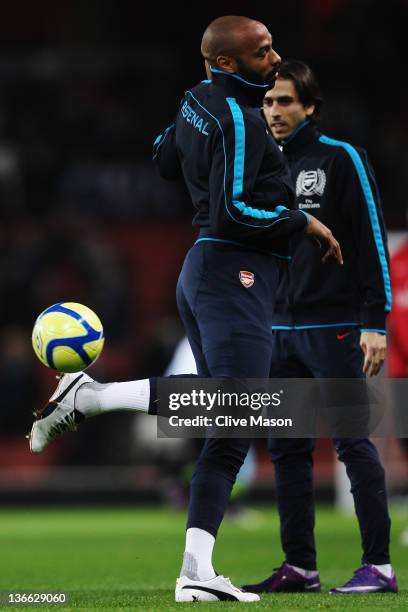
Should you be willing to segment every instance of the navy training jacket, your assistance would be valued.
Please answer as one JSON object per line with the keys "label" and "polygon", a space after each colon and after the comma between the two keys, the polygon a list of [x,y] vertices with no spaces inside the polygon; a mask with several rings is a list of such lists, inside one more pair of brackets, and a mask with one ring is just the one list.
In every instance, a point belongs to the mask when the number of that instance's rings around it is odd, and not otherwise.
{"label": "navy training jacket", "polygon": [[296,191],[297,207],[313,215],[330,228],[341,245],[345,265],[340,266],[332,260],[321,263],[322,252],[310,237],[296,234],[291,240],[292,259],[287,269],[288,277],[282,277],[277,294],[273,319],[274,329],[300,329],[341,325],[359,325],[363,330],[385,332],[386,326],[386,316],[390,310],[392,300],[386,232],[382,214],[380,197],[373,170],[364,150],[320,134],[313,123],[306,121],[287,141],[280,144],[288,161]]}
{"label": "navy training jacket", "polygon": [[212,68],[212,80],[204,81],[186,92],[181,102],[175,123],[156,139],[153,149],[153,157],[163,177],[170,180],[183,176],[196,211],[193,224],[200,228],[200,238],[236,243],[257,250],[261,250],[288,257],[288,239],[293,233],[302,231],[307,223],[307,214],[295,209],[295,201],[291,178],[285,159],[266,127],[260,111],[260,107],[264,93],[271,86],[249,83],[239,76]]}

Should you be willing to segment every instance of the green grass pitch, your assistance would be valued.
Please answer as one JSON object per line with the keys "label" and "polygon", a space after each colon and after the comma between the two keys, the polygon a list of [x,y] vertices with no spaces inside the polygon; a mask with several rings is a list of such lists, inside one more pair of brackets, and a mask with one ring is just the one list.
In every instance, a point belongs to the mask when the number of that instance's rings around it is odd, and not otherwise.
{"label": "green grass pitch", "polygon": [[[359,536],[354,518],[339,517],[330,510],[319,508],[317,519],[317,540],[319,555],[319,567],[323,584],[323,594],[264,595],[258,604],[225,603],[205,604],[174,604],[174,584],[179,568],[183,548],[185,515],[158,508],[43,510],[9,510],[0,512],[0,589],[4,603],[5,592],[66,592],[70,597],[69,605],[0,606],[0,610],[36,609],[43,610],[84,610],[172,611],[195,606],[201,610],[237,610],[237,606],[248,606],[255,611],[271,609],[289,612],[293,610],[408,610],[408,551],[398,544],[398,537],[406,523],[406,517],[394,513],[392,552],[401,592],[396,595],[328,596],[328,589],[345,581],[359,564]],[[248,529],[225,520],[217,542],[214,564],[218,571],[230,577],[236,585],[265,578],[282,560],[278,537],[278,523],[275,511],[261,509],[257,528]]]}

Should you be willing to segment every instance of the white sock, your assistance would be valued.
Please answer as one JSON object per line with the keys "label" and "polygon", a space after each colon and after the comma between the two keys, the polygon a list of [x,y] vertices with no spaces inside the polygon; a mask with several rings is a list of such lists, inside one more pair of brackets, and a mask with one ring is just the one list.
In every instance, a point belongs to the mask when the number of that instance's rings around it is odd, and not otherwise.
{"label": "white sock", "polygon": [[380,572],[388,578],[391,578],[393,573],[393,570],[391,564],[376,565],[372,564],[373,568],[374,567]]}
{"label": "white sock", "polygon": [[87,418],[95,415],[118,410],[121,411],[138,411],[147,412],[149,407],[150,393],[150,383],[148,379],[125,382],[118,382],[103,384],[96,382],[86,383],[79,387],[75,399],[75,408],[85,415]]}
{"label": "white sock", "polygon": [[300,574],[305,577],[313,577],[317,576],[318,572],[315,570],[306,570],[302,568],[288,564],[289,568],[290,567]]}
{"label": "white sock", "polygon": [[186,532],[186,543],[183,561],[180,576],[186,576],[191,579],[205,581],[217,577],[212,565],[212,553],[215,541],[214,536],[204,530],[197,528],[189,528]]}

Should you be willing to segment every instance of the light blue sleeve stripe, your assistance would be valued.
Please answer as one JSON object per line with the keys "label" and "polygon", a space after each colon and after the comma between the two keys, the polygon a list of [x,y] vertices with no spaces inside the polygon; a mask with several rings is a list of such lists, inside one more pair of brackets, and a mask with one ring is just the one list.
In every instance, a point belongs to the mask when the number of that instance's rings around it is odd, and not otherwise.
{"label": "light blue sleeve stripe", "polygon": [[153,144],[154,153],[153,157],[153,161],[156,157],[158,152],[159,147],[162,145],[171,129],[174,128],[175,124],[172,124],[168,127],[167,127],[165,131],[156,138]]}
{"label": "light blue sleeve stripe", "polygon": [[242,111],[234,98],[225,98],[230,108],[234,120],[235,142],[234,165],[233,190],[233,200],[239,200],[243,192],[244,169],[245,161],[245,126]]}
{"label": "light blue sleeve stripe", "polygon": [[381,329],[362,328],[359,330],[362,332],[375,332],[383,335],[387,335],[387,334],[386,330],[382,329]]}
{"label": "light blue sleeve stripe", "polygon": [[387,313],[391,310],[392,300],[392,294],[390,276],[386,255],[384,243],[381,231],[378,215],[374,198],[365,167],[358,153],[354,147],[348,143],[329,138],[325,136],[320,136],[319,140],[324,144],[335,146],[340,146],[346,150],[353,162],[357,172],[364,195],[366,201],[375,242],[382,270],[386,299],[385,309]]}
{"label": "light blue sleeve stripe", "polygon": [[231,110],[234,123],[235,144],[234,161],[233,192],[232,204],[243,214],[258,219],[270,219],[277,218],[284,210],[288,210],[285,206],[281,205],[277,206],[274,211],[269,211],[253,208],[240,201],[243,193],[244,174],[245,162],[245,127],[243,115],[241,110],[235,98],[225,98]]}
{"label": "light blue sleeve stripe", "polygon": [[284,210],[287,210],[287,208],[281,205],[277,206],[274,212],[270,211],[266,211],[262,209],[253,208],[240,201],[233,200],[233,204],[240,212],[253,218],[262,219],[269,219],[278,217]]}

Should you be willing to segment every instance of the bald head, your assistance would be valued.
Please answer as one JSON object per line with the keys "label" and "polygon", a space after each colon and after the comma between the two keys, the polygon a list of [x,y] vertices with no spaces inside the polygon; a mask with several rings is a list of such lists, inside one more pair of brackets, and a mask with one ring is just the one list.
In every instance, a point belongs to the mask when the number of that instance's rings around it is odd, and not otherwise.
{"label": "bald head", "polygon": [[272,37],[266,26],[255,20],[241,16],[224,16],[216,19],[207,27],[202,38],[201,51],[205,61],[205,65],[208,78],[212,78],[212,72],[211,67],[225,72],[238,74],[245,79],[260,84],[268,83],[273,85],[281,58],[272,47]]}
{"label": "bald head", "polygon": [[225,56],[235,58],[242,54],[247,46],[252,43],[254,36],[258,33],[260,29],[266,30],[265,26],[259,22],[249,18],[241,16],[224,16],[216,19],[208,26],[203,35],[201,46],[201,52],[203,56],[209,63],[215,64],[218,56]]}

